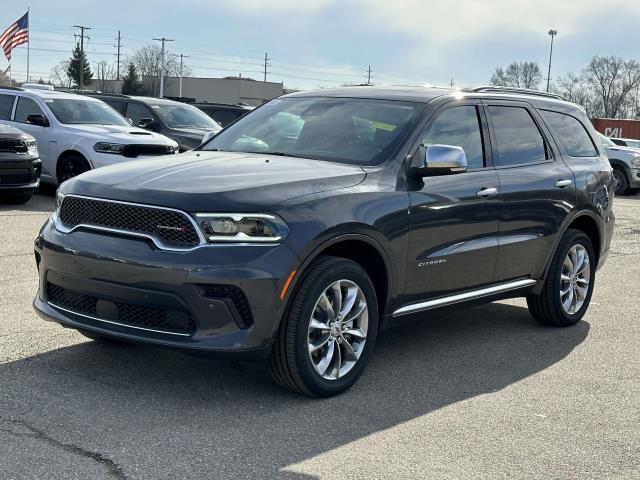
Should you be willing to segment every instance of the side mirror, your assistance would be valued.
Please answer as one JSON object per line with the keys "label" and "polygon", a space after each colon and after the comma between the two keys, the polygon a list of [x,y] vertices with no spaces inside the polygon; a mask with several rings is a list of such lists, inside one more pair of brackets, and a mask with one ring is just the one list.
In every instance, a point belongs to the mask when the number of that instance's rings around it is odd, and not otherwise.
{"label": "side mirror", "polygon": [[47,127],[49,126],[49,122],[46,116],[41,114],[32,114],[27,116],[27,123],[30,124],[43,127]]}
{"label": "side mirror", "polygon": [[156,130],[156,123],[154,119],[152,118],[141,118],[138,125],[141,128],[154,131]]}
{"label": "side mirror", "polygon": [[462,147],[447,145],[429,145],[426,149],[424,158],[421,165],[412,169],[414,174],[420,177],[464,173],[467,169],[467,164],[466,155]]}
{"label": "side mirror", "polygon": [[213,130],[210,130],[205,133],[201,143],[203,144],[207,142],[211,139],[216,136],[218,132]]}

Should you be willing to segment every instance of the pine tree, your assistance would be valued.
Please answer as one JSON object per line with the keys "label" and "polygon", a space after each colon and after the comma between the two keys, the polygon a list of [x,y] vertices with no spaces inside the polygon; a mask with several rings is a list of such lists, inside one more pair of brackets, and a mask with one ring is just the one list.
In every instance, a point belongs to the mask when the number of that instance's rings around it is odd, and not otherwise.
{"label": "pine tree", "polygon": [[[67,71],[68,76],[73,79],[76,85],[81,88],[90,84],[93,76],[89,63],[84,52],[80,50],[79,44],[78,46],[77,44],[72,53],[72,54]],[[80,85],[80,70],[81,62],[83,67],[83,85]]]}
{"label": "pine tree", "polygon": [[135,67],[133,63],[129,63],[126,75],[123,79],[122,92],[123,94],[134,95],[141,93],[141,87]]}

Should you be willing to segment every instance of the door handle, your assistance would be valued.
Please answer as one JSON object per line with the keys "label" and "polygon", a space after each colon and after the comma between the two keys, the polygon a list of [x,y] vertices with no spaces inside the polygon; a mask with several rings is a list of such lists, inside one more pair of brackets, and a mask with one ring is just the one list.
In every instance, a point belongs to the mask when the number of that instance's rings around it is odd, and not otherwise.
{"label": "door handle", "polygon": [[555,183],[555,187],[562,188],[569,186],[573,183],[572,180],[568,179],[562,179],[560,180],[559,180]]}
{"label": "door handle", "polygon": [[476,196],[481,197],[487,197],[495,195],[498,193],[497,188],[483,188],[476,193]]}

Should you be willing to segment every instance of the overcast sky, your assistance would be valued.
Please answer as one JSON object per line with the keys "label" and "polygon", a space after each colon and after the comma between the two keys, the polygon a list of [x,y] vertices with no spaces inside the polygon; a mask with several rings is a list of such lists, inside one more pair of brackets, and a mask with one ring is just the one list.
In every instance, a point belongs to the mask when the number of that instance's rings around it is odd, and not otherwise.
{"label": "overcast sky", "polygon": [[[185,0],[123,1],[31,0],[31,75],[47,79],[54,64],[68,57],[74,42],[72,25],[85,25],[92,28],[86,49],[91,63],[103,60],[114,61],[117,30],[122,32],[125,56],[159,36],[176,39],[168,47],[175,53],[184,53],[196,76],[224,76],[241,74],[261,79],[261,64],[265,51],[271,59],[268,79],[290,87],[309,88],[337,86],[343,83],[366,81],[366,69],[371,64],[374,83],[397,84],[449,84],[452,78],[458,86],[488,83],[493,70],[514,60],[536,60],[546,74],[549,50],[548,28],[555,27],[559,32],[555,42],[552,77],[581,69],[593,55],[612,55],[640,59],[640,0],[442,0]],[[1,30],[24,13],[28,4],[14,0],[4,0],[0,16]],[[26,71],[26,45],[14,50],[12,71],[17,78],[24,78]],[[2,57],[0,68],[5,69],[9,63]]]}

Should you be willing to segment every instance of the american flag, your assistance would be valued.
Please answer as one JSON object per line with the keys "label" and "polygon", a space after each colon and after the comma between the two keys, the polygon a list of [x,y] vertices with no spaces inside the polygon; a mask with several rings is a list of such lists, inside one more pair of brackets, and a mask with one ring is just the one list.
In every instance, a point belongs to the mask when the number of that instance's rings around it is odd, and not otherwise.
{"label": "american flag", "polygon": [[20,19],[13,23],[4,31],[0,37],[0,46],[4,51],[6,57],[10,62],[12,49],[29,41],[28,24],[28,18],[29,12],[26,12]]}

